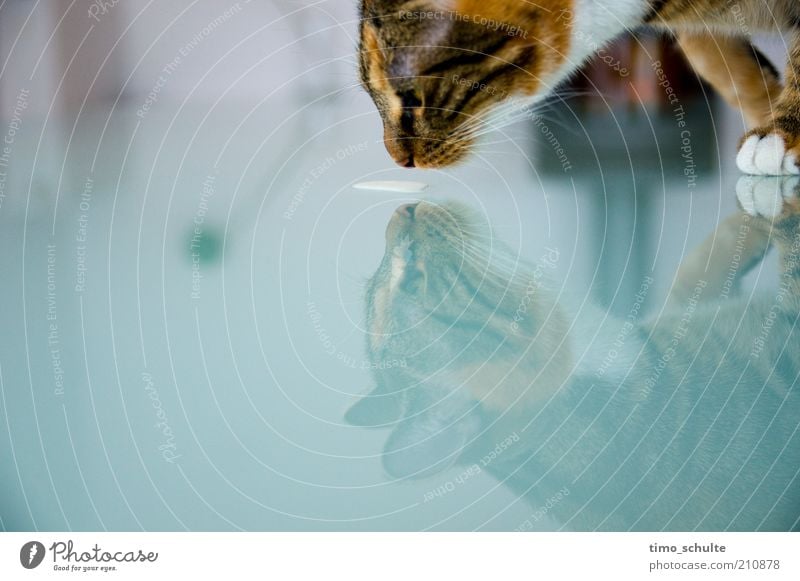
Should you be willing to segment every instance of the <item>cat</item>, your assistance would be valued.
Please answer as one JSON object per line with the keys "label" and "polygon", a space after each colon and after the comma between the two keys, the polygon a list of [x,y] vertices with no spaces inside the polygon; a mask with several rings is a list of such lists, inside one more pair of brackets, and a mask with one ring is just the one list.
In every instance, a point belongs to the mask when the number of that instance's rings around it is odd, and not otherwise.
{"label": "cat", "polygon": [[[353,426],[391,428],[381,459],[387,475],[397,479],[431,477],[454,465],[481,466],[533,507],[543,507],[561,527],[572,530],[788,530],[800,528],[800,247],[800,206],[796,181],[785,187],[786,201],[774,195],[778,178],[751,178],[772,181],[744,182],[743,209],[726,220],[679,268],[667,307],[652,321],[636,316],[620,321],[599,308],[575,307],[548,288],[548,271],[559,259],[559,251],[546,248],[538,265],[527,265],[492,236],[490,226],[470,209],[460,204],[423,202],[398,207],[386,228],[386,253],[366,288],[367,351],[376,387],[347,411],[344,418]],[[772,243],[780,249],[782,269],[779,290],[758,300],[735,293],[741,276],[760,262]],[[407,363],[402,368],[380,365],[399,358]]]}
{"label": "cat", "polygon": [[[462,160],[489,124],[490,113],[501,115],[519,109],[519,99],[531,104],[540,100],[616,36],[645,25],[674,35],[691,65],[731,105],[741,109],[750,129],[742,139],[736,159],[739,169],[748,174],[775,175],[800,174],[800,3],[792,0],[506,0],[361,0],[359,59],[362,84],[375,102],[383,120],[385,148],[396,162],[405,167],[433,168],[447,166]],[[775,30],[792,33],[784,86],[776,69],[749,41],[750,33]]]}

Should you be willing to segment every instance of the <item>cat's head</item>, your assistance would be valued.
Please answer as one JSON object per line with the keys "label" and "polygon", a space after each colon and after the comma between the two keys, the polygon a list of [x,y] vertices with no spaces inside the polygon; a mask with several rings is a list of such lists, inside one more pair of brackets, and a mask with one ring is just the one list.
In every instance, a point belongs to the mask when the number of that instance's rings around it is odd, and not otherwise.
{"label": "cat's head", "polygon": [[549,91],[551,81],[566,59],[569,34],[567,27],[558,20],[562,15],[555,4],[552,10],[528,3],[521,3],[521,8],[490,0],[361,0],[360,69],[362,83],[373,99],[383,120],[385,147],[400,166],[426,168],[443,167],[460,161],[470,149],[492,110],[503,101],[522,96],[530,97]]}
{"label": "cat's head", "polygon": [[[425,341],[424,334],[444,333],[447,329],[463,331],[474,321],[485,321],[487,316],[503,308],[503,291],[509,289],[513,272],[497,272],[496,263],[508,265],[510,250],[493,238],[488,223],[469,207],[456,202],[438,203],[422,201],[403,205],[395,210],[386,228],[386,250],[381,264],[368,285],[368,310],[380,312],[375,331],[393,340],[395,349],[402,340]],[[457,342],[454,332],[447,336],[450,343]]]}
{"label": "cat's head", "polygon": [[[519,390],[532,386],[531,369],[544,367],[530,351],[540,347],[548,359],[555,351],[534,331],[530,287],[526,286],[529,268],[515,260],[514,252],[493,238],[488,223],[478,213],[458,203],[422,202],[397,207],[386,229],[386,254],[367,288],[368,347],[377,387],[349,410],[345,418],[352,424],[364,427],[393,427],[383,454],[383,466],[392,477],[422,477],[443,469],[498,438],[492,419],[505,414],[519,398]],[[381,364],[402,359],[403,367]],[[518,316],[524,303],[527,316]]]}

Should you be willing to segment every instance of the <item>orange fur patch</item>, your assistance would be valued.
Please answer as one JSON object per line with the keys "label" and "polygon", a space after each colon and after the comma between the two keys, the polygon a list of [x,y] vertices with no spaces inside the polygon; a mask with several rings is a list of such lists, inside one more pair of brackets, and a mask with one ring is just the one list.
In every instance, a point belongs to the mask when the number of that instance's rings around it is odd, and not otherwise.
{"label": "orange fur patch", "polygon": [[517,45],[536,45],[545,50],[540,50],[535,70],[529,70],[526,78],[519,78],[518,83],[528,95],[541,90],[541,79],[548,77],[563,65],[563,60],[569,52],[571,41],[571,32],[567,24],[573,17],[573,0],[434,0],[442,6],[446,6],[457,13],[468,16],[478,21],[488,20],[494,23],[504,23],[525,33],[513,39]]}

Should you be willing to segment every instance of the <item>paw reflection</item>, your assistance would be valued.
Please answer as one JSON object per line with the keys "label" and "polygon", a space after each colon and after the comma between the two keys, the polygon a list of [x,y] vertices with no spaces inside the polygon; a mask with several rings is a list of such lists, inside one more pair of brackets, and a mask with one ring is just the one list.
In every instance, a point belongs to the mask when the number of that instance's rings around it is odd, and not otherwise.
{"label": "paw reflection", "polygon": [[736,188],[737,197],[743,210],[753,216],[760,216],[768,218],[778,217],[784,211],[788,201],[795,199],[799,196],[800,176],[743,176],[738,180]]}

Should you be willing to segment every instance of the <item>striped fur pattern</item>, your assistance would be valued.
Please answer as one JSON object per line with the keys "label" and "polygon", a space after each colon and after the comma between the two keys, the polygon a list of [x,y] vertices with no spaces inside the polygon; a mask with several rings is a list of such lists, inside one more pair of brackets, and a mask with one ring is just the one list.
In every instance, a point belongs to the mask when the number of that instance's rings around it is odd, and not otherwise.
{"label": "striped fur pattern", "polygon": [[[463,205],[422,202],[398,207],[387,227],[385,257],[367,287],[368,355],[377,387],[348,411],[347,421],[362,427],[392,427],[382,455],[384,468],[394,478],[430,477],[456,463],[469,466],[492,456],[485,469],[537,508],[566,488],[569,493],[552,508],[552,516],[567,530],[646,530],[785,530],[800,527],[800,331],[800,210],[796,181],[786,184],[754,182],[739,192],[743,208],[763,215],[735,214],[694,251],[680,269],[670,308],[653,321],[632,324],[611,365],[598,372],[625,323],[582,304],[577,314],[549,289],[539,265],[525,265],[493,237],[487,224]],[[739,278],[760,261],[770,243],[782,254],[781,299],[744,297],[718,301],[735,251],[741,263]],[[749,227],[743,248],[720,247],[720,240],[737,239],[744,223]],[[765,320],[772,321],[768,338],[757,344]],[[402,360],[403,367],[382,364]],[[704,268],[713,257],[714,269]]]}
{"label": "striped fur pattern", "polygon": [[[527,342],[534,358],[542,360],[541,389],[535,392],[541,398],[547,394],[546,386],[560,382],[569,358],[569,344],[564,340],[566,329],[560,308],[543,300],[531,304],[530,269],[522,264],[511,251],[493,237],[490,228],[468,208],[455,203],[443,205],[421,202],[404,206],[396,211],[387,228],[387,251],[378,270],[369,283],[367,292],[370,357],[374,360],[403,358],[417,363],[406,370],[418,381],[429,381],[432,376],[442,376],[445,383],[463,383],[466,391],[472,390],[472,397],[481,397],[487,380],[497,369],[474,367],[474,362],[490,359],[511,361],[516,355],[519,341]],[[512,373],[503,379],[501,388],[495,392],[492,405],[501,408],[516,400],[531,382],[526,373]],[[544,334],[532,323],[539,318],[548,318],[551,323]],[[544,362],[550,358],[563,364],[546,366]],[[524,303],[526,316],[516,316]]]}
{"label": "striped fur pattern", "polygon": [[[737,163],[744,172],[756,174],[800,173],[800,85],[796,79],[800,66],[800,3],[792,0],[506,0],[361,0],[360,67],[362,82],[376,104],[383,120],[385,146],[392,157],[401,166],[427,168],[451,165],[465,158],[477,139],[523,104],[541,100],[606,42],[639,26],[650,26],[675,35],[691,64],[729,103],[741,109],[752,130],[743,138]],[[787,31],[793,34],[784,87],[774,67],[749,43],[749,35],[764,31]]]}

